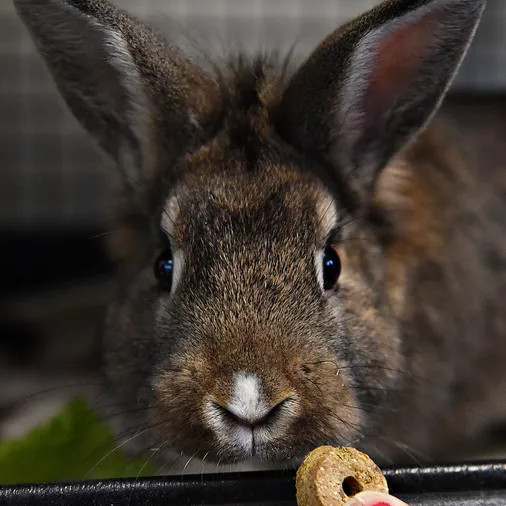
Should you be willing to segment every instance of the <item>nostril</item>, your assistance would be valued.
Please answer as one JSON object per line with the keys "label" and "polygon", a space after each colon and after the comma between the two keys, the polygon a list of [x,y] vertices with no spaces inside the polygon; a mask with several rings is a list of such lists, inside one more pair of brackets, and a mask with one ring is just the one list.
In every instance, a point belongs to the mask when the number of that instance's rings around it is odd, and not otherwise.
{"label": "nostril", "polygon": [[289,405],[292,401],[293,400],[289,397],[285,398],[273,406],[266,415],[266,422],[271,421],[278,417]]}
{"label": "nostril", "polygon": [[213,403],[215,407],[219,412],[221,416],[230,422],[236,424],[249,428],[254,428],[261,425],[266,425],[273,422],[282,412],[284,408],[288,405],[292,398],[287,397],[268,409],[263,408],[248,412],[244,410],[238,410],[231,406],[224,406],[215,402]]}

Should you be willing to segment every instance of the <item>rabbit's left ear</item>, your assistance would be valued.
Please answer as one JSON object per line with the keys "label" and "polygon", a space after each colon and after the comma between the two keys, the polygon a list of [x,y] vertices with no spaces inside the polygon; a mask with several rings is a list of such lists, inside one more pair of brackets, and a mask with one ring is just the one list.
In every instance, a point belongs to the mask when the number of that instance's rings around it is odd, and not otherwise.
{"label": "rabbit's left ear", "polygon": [[352,171],[348,182],[356,193],[363,195],[370,190],[378,173],[395,153],[425,124],[439,105],[471,41],[486,0],[391,0],[385,2],[333,33],[323,41],[293,77],[283,96],[276,118],[281,135],[296,148],[323,159],[333,167],[332,184],[342,185],[346,175]]}
{"label": "rabbit's left ear", "polygon": [[127,173],[128,179],[137,182],[147,179],[156,164],[170,165],[171,158],[179,155],[193,143],[198,143],[206,138],[206,129],[211,123],[219,101],[218,88],[211,78],[193,64],[175,47],[141,22],[115,7],[106,0],[14,0],[17,10],[30,31],[62,95],[76,117],[101,146]]}

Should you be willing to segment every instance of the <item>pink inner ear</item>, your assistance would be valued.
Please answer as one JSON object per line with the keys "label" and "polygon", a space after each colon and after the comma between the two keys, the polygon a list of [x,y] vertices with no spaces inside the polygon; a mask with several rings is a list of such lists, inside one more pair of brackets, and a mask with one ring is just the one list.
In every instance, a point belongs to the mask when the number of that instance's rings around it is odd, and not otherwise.
{"label": "pink inner ear", "polygon": [[437,35],[438,17],[435,12],[430,12],[411,22],[402,24],[380,38],[374,52],[371,71],[368,77],[369,85],[363,99],[364,112],[374,123],[374,118],[389,110],[395,104],[396,100],[406,92],[418,73],[425,57],[430,49],[431,43]]}

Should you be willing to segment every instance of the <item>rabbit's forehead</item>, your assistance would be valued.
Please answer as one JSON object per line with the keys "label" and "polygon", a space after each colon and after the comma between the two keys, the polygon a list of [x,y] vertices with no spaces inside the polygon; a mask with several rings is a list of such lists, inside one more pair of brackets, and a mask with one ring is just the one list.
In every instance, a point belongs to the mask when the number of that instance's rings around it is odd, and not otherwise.
{"label": "rabbit's forehead", "polygon": [[182,245],[198,236],[217,235],[234,233],[239,234],[274,236],[278,238],[289,237],[305,238],[310,242],[321,242],[337,224],[339,217],[339,209],[333,196],[317,181],[304,179],[289,181],[245,181],[221,179],[216,181],[209,180],[206,185],[181,185],[173,189],[167,197],[161,217],[161,228],[167,235],[176,239]]}

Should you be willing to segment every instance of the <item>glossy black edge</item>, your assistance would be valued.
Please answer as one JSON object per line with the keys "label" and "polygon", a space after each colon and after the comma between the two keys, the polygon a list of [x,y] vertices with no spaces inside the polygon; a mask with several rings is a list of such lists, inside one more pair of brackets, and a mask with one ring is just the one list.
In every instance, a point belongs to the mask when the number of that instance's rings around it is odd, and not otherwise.
{"label": "glossy black edge", "polygon": [[[104,480],[67,483],[12,485],[0,487],[0,504],[53,504],[57,505],[74,504],[144,504],[169,506],[176,505],[205,504],[209,505],[240,504],[293,504],[295,496],[295,471],[276,471],[186,476],[178,477]],[[485,463],[415,468],[384,469],[390,490],[396,496],[460,492],[506,490],[506,462],[489,462]]]}

